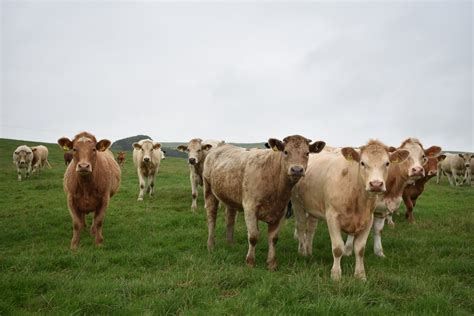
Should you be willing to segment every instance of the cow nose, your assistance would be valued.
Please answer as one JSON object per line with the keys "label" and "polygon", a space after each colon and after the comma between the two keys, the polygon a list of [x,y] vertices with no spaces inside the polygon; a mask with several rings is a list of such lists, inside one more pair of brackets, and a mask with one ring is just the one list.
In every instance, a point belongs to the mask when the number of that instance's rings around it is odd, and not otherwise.
{"label": "cow nose", "polygon": [[304,173],[304,168],[300,166],[292,166],[290,169],[291,174],[294,175],[303,175]]}
{"label": "cow nose", "polygon": [[376,192],[382,192],[383,190],[383,185],[384,185],[383,181],[375,180],[371,181],[369,183],[371,191]]}
{"label": "cow nose", "polygon": [[428,172],[428,175],[432,176],[430,175],[436,175],[437,173],[437,171],[436,170],[432,170]]}
{"label": "cow nose", "polygon": [[196,159],[194,158],[189,158],[189,160],[188,160],[190,164],[194,165],[196,163]]}
{"label": "cow nose", "polygon": [[150,158],[149,157],[145,157],[144,160],[144,162],[149,162],[150,160]]}
{"label": "cow nose", "polygon": [[78,165],[80,169],[88,169],[90,168],[90,164],[86,163],[79,163]]}
{"label": "cow nose", "polygon": [[412,170],[412,174],[415,175],[423,175],[423,173],[424,169],[421,167],[413,167]]}

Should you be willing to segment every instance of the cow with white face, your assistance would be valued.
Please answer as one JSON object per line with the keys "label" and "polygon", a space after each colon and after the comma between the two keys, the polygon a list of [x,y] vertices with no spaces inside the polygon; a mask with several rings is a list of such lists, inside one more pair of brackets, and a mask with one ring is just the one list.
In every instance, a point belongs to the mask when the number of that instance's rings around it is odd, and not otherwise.
{"label": "cow with white face", "polygon": [[471,166],[471,159],[474,155],[468,154],[469,153],[451,154],[447,153],[445,160],[438,164],[437,184],[439,184],[440,179],[443,172],[447,176],[451,186],[461,186],[466,179],[469,186],[471,180],[471,174],[470,170]]}
{"label": "cow with white face", "polygon": [[159,169],[162,158],[161,144],[149,139],[145,139],[138,142],[133,143],[133,158],[134,164],[137,169],[137,173],[139,178],[140,190],[138,198],[139,201],[143,200],[144,194],[146,191],[152,197],[154,193],[154,181]]}
{"label": "cow with white face", "polygon": [[20,145],[22,146],[17,147],[13,154],[13,162],[16,166],[17,168],[18,180],[21,181],[22,179],[23,174],[23,170],[25,170],[25,177],[23,178],[28,178],[32,170],[33,152],[31,148],[25,145]]}
{"label": "cow with white face", "polygon": [[209,152],[212,148],[216,148],[226,143],[225,141],[211,140],[202,141],[199,137],[194,139],[191,139],[187,145],[181,145],[176,148],[180,151],[187,153],[188,157],[188,161],[190,172],[190,178],[192,193],[192,203],[191,208],[194,213],[197,209],[198,186],[203,186],[203,181],[202,177],[203,173],[204,162]]}

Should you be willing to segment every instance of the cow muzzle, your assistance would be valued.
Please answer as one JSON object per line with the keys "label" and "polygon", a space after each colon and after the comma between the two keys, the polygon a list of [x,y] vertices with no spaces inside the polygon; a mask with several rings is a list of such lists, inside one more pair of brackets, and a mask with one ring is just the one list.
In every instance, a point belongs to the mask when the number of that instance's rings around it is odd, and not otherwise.
{"label": "cow muzzle", "polygon": [[78,163],[76,169],[76,170],[79,174],[84,175],[91,174],[92,172],[92,168],[91,164],[87,163]]}
{"label": "cow muzzle", "polygon": [[424,172],[424,168],[420,166],[418,166],[410,169],[409,177],[412,179],[418,179],[424,177],[425,173]]}
{"label": "cow muzzle", "polygon": [[436,176],[437,174],[437,170],[431,170],[428,172],[428,176]]}
{"label": "cow muzzle", "polygon": [[289,169],[289,175],[293,177],[301,177],[305,175],[305,170],[302,166],[294,165],[296,166],[291,166]]}
{"label": "cow muzzle", "polygon": [[372,180],[374,181],[370,181],[368,187],[367,191],[371,193],[376,193],[376,194],[380,193],[384,193],[386,190],[386,188],[384,182],[379,180]]}
{"label": "cow muzzle", "polygon": [[189,164],[193,165],[197,164],[197,159],[195,158],[189,158],[188,160]]}
{"label": "cow muzzle", "polygon": [[144,163],[149,163],[150,162],[150,158],[148,157],[144,157],[143,160]]}

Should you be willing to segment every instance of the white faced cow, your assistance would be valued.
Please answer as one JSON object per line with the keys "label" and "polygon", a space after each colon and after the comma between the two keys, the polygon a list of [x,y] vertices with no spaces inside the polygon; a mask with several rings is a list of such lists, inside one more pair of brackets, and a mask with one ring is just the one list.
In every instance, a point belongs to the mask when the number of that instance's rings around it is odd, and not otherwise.
{"label": "white faced cow", "polygon": [[443,161],[438,164],[437,184],[439,184],[442,172],[447,175],[449,182],[451,186],[461,186],[465,180],[468,180],[468,186],[471,181],[471,173],[470,171],[471,159],[474,155],[466,153],[462,154],[454,154],[446,153],[446,157]]}
{"label": "white faced cow", "polygon": [[162,158],[161,144],[148,139],[145,139],[138,142],[133,143],[133,159],[135,167],[136,167],[139,180],[140,190],[138,198],[139,201],[143,200],[144,194],[146,191],[152,197],[154,193],[154,181],[159,169]]}
{"label": "white faced cow", "polygon": [[17,169],[18,179],[20,181],[22,180],[23,170],[25,170],[25,177],[23,178],[28,178],[31,172],[32,166],[33,156],[33,152],[31,148],[25,145],[20,145],[22,146],[17,147],[13,154],[13,162],[16,166]]}

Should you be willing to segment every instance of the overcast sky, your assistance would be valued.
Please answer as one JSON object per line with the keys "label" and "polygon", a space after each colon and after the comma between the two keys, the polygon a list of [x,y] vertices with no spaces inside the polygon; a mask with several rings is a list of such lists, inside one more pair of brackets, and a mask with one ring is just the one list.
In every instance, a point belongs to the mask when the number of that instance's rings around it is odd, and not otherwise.
{"label": "overcast sky", "polygon": [[85,129],[98,137],[112,140],[144,133],[159,141],[186,141],[194,137],[219,139],[238,142],[257,142],[298,134],[336,146],[362,145],[370,138],[377,138],[389,145],[398,145],[407,137],[419,137],[426,147],[437,144],[448,150],[474,151],[472,1],[366,2],[234,3],[86,1],[24,2],[2,0],[1,33],[1,137],[52,142],[63,136],[71,137]]}

